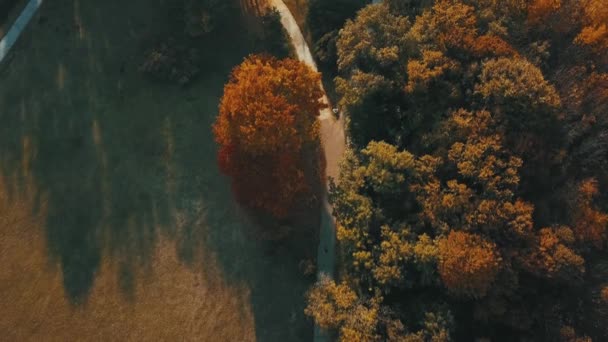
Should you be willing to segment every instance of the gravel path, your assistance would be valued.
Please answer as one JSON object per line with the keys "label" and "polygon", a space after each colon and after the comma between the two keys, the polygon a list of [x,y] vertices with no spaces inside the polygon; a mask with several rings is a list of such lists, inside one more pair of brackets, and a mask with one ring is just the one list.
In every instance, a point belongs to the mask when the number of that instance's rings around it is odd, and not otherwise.
{"label": "gravel path", "polygon": [[[343,116],[337,121],[329,107],[320,111],[319,119],[321,124],[321,136],[326,162],[326,176],[337,179],[339,171],[339,163],[346,146]],[[332,209],[325,196],[323,202],[323,206],[320,231],[320,244],[318,248],[317,263],[318,275],[325,274],[333,278],[335,265],[335,220],[331,215]],[[318,70],[313,57],[298,25],[291,12],[282,0],[268,0],[270,5],[279,11],[281,18],[281,22],[289,35],[299,60],[305,63],[315,70]],[[329,341],[329,336],[315,325],[314,342]],[[322,101],[330,103],[325,95]]]}

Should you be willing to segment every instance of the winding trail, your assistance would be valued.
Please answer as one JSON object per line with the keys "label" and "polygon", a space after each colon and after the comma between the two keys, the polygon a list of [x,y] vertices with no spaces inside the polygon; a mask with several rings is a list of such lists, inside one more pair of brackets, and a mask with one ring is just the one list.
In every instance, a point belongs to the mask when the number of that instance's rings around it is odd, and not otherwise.
{"label": "winding trail", "polygon": [[[326,164],[326,172],[327,178],[337,179],[339,172],[339,163],[346,146],[343,116],[337,121],[329,107],[320,111],[319,119],[321,126],[320,132]],[[317,264],[318,276],[325,274],[333,279],[335,264],[335,220],[332,214],[332,209],[325,194],[323,200],[323,206],[321,215],[320,240],[317,255]],[[296,21],[289,9],[282,0],[268,0],[271,7],[275,7],[280,14],[282,24],[286,30],[295,49],[298,59],[318,71],[315,61]],[[315,325],[314,342],[329,341],[329,336],[317,326]],[[324,103],[330,104],[325,94],[322,99]]]}
{"label": "winding trail", "polygon": [[30,21],[36,12],[43,2],[43,0],[30,0],[19,16],[13,24],[7,33],[0,42],[0,63],[2,62],[16,42],[24,29]]}

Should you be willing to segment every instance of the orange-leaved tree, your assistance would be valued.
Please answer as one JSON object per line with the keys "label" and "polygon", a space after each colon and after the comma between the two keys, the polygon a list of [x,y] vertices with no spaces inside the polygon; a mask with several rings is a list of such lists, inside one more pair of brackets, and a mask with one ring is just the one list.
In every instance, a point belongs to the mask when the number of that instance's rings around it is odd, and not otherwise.
{"label": "orange-leaved tree", "polygon": [[321,102],[320,75],[301,62],[290,59],[279,60],[269,56],[252,55],[233,70],[230,81],[225,85],[223,97],[220,104],[220,112],[214,127],[215,140],[219,145],[218,159],[221,171],[231,178],[233,190],[239,202],[248,207],[265,211],[277,217],[283,217],[287,215],[296,197],[307,189],[304,176],[302,155],[304,146],[318,139],[318,124],[316,118],[322,106]]}
{"label": "orange-leaved tree", "polygon": [[451,231],[449,235],[438,242],[440,259],[439,266],[439,273],[444,283],[449,290],[456,294],[474,297],[475,298],[482,297],[486,294],[493,282],[499,270],[501,258],[496,251],[496,245],[492,242],[488,241],[477,235],[459,231]]}

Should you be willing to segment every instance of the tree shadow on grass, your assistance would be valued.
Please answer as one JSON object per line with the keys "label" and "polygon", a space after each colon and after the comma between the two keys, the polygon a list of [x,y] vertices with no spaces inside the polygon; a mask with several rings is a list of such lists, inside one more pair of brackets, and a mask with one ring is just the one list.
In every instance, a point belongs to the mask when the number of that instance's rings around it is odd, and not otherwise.
{"label": "tree shadow on grass", "polygon": [[[49,260],[61,266],[65,295],[71,303],[84,309],[103,259],[111,258],[119,263],[119,283],[126,300],[137,301],[136,290],[138,269],[150,270],[152,256],[160,238],[166,237],[174,241],[180,261],[204,275],[208,255],[217,261],[228,283],[244,283],[249,287],[257,341],[308,340],[312,334],[312,324],[304,318],[304,292],[312,280],[300,274],[298,263],[314,249],[309,235],[295,236],[279,244],[255,240],[255,227],[234,203],[227,181],[219,174],[216,164],[216,149],[211,132],[223,86],[231,69],[256,48],[244,28],[233,22],[231,31],[200,43],[205,47],[200,79],[190,87],[182,88],[147,82],[136,72],[143,38],[172,29],[165,26],[166,1],[139,0],[130,2],[108,1],[102,4],[65,0],[45,3],[38,14],[47,20],[34,20],[18,45],[10,65],[0,67],[0,168],[5,182],[16,191],[24,191],[27,179],[32,179],[49,206],[45,229]],[[299,228],[314,230],[314,218]]]}

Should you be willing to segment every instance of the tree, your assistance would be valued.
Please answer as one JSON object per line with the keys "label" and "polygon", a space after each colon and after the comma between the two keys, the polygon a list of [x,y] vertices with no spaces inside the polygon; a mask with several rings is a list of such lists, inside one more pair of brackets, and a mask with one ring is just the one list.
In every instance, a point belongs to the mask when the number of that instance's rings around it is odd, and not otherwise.
{"label": "tree", "polygon": [[214,135],[219,147],[218,158],[222,172],[231,177],[233,189],[239,202],[249,207],[269,212],[280,217],[286,215],[296,196],[306,189],[303,172],[302,149],[305,145],[315,142],[318,137],[317,114],[322,105],[321,101],[320,76],[303,63],[291,59],[279,60],[271,57],[254,55],[249,57],[240,65],[233,70],[230,81],[226,84],[220,106],[220,113],[214,126]]}
{"label": "tree", "polygon": [[523,182],[528,189],[528,185],[535,185],[534,191],[540,193],[552,187],[551,183],[557,178],[559,167],[559,152],[564,146],[564,141],[561,129],[559,111],[562,107],[561,98],[553,85],[546,80],[540,68],[520,57],[501,57],[486,61],[483,65],[479,78],[479,82],[475,85],[474,90],[480,105],[491,109],[494,115],[498,130],[504,131],[504,145],[521,157],[524,162],[524,167],[521,172]]}
{"label": "tree", "polygon": [[568,281],[575,280],[580,280],[585,270],[584,263],[584,259],[574,251],[573,247],[576,240],[574,233],[569,227],[564,226],[562,227],[544,228],[540,230],[538,240],[538,245],[531,257],[531,266],[530,270],[533,272],[541,272],[542,276],[552,279],[560,279]]}
{"label": "tree", "polygon": [[380,340],[377,334],[376,329],[380,312],[377,300],[373,300],[364,301],[345,283],[337,284],[326,276],[322,276],[320,280],[314,285],[307,295],[308,299],[308,304],[304,312],[313,318],[321,328],[339,328],[340,341],[376,341]]}
{"label": "tree", "polygon": [[184,15],[185,29],[186,33],[192,37],[197,37],[211,33],[223,23],[228,20],[230,15],[234,14],[236,9],[233,0],[185,0],[184,5]]}
{"label": "tree", "polygon": [[276,8],[273,8],[262,15],[261,20],[262,32],[258,44],[266,48],[266,52],[278,58],[284,58],[288,57],[290,50],[289,38],[280,21],[280,14]]}
{"label": "tree", "polygon": [[498,108],[505,113],[505,118],[509,124],[527,131],[534,129],[546,129],[547,123],[551,121],[556,109],[561,105],[560,98],[554,87],[546,80],[540,69],[522,58],[503,58],[485,61],[480,77],[480,81],[475,88],[475,92],[482,96],[485,105],[491,108]]}
{"label": "tree", "polygon": [[410,27],[409,20],[405,17],[396,16],[390,12],[388,6],[384,4],[374,4],[366,7],[359,12],[354,20],[348,20],[341,32],[337,43],[338,53],[338,67],[340,71],[347,74],[359,69],[363,72],[372,72],[388,76],[395,72],[399,72],[399,64],[407,52],[407,39],[406,35]]}
{"label": "tree", "polygon": [[367,0],[311,0],[308,4],[308,10],[306,19],[307,25],[310,29],[312,37],[315,42],[325,35],[333,31],[337,31],[343,27],[345,21],[353,17],[357,11],[366,5]]}
{"label": "tree", "polygon": [[368,0],[310,0],[308,3],[308,9],[306,19],[306,23],[311,33],[313,44],[313,49],[314,55],[320,68],[326,76],[333,78],[337,75],[337,49],[336,45],[340,29],[342,28],[346,20],[353,18],[359,10],[367,4]]}
{"label": "tree", "polygon": [[393,15],[384,3],[367,6],[359,12],[355,19],[348,21],[340,32],[337,44],[338,60],[337,64],[340,75],[336,80],[336,89],[341,98],[339,104],[347,115],[348,130],[352,132],[352,142],[360,148],[364,148],[370,141],[390,141],[405,123],[403,119],[394,115],[399,111],[401,101],[397,100],[402,93],[405,69],[400,65],[408,53],[407,39],[406,34],[410,26],[407,18]]}
{"label": "tree", "polygon": [[575,194],[572,217],[574,228],[577,238],[584,242],[589,243],[594,247],[602,250],[608,242],[608,214],[603,212],[596,207],[594,200],[598,194],[598,182],[594,179],[586,179],[580,183],[577,194]]}
{"label": "tree", "polygon": [[417,18],[408,36],[419,45],[421,50],[437,50],[448,54],[448,56],[457,56],[462,52],[468,50],[473,42],[478,33],[477,20],[474,7],[465,4],[459,1],[444,0],[440,0],[430,9],[425,10],[422,15]]}
{"label": "tree", "polygon": [[442,280],[448,289],[456,294],[477,298],[485,296],[493,282],[499,269],[501,260],[496,250],[496,246],[492,243],[483,239],[479,236],[465,232],[451,231],[447,237],[438,241],[439,251],[439,273]]}
{"label": "tree", "polygon": [[589,46],[595,52],[599,54],[605,54],[606,49],[608,49],[608,8],[603,0],[583,0],[581,5],[583,9],[583,20],[584,26],[579,34],[576,38],[576,43]]}

